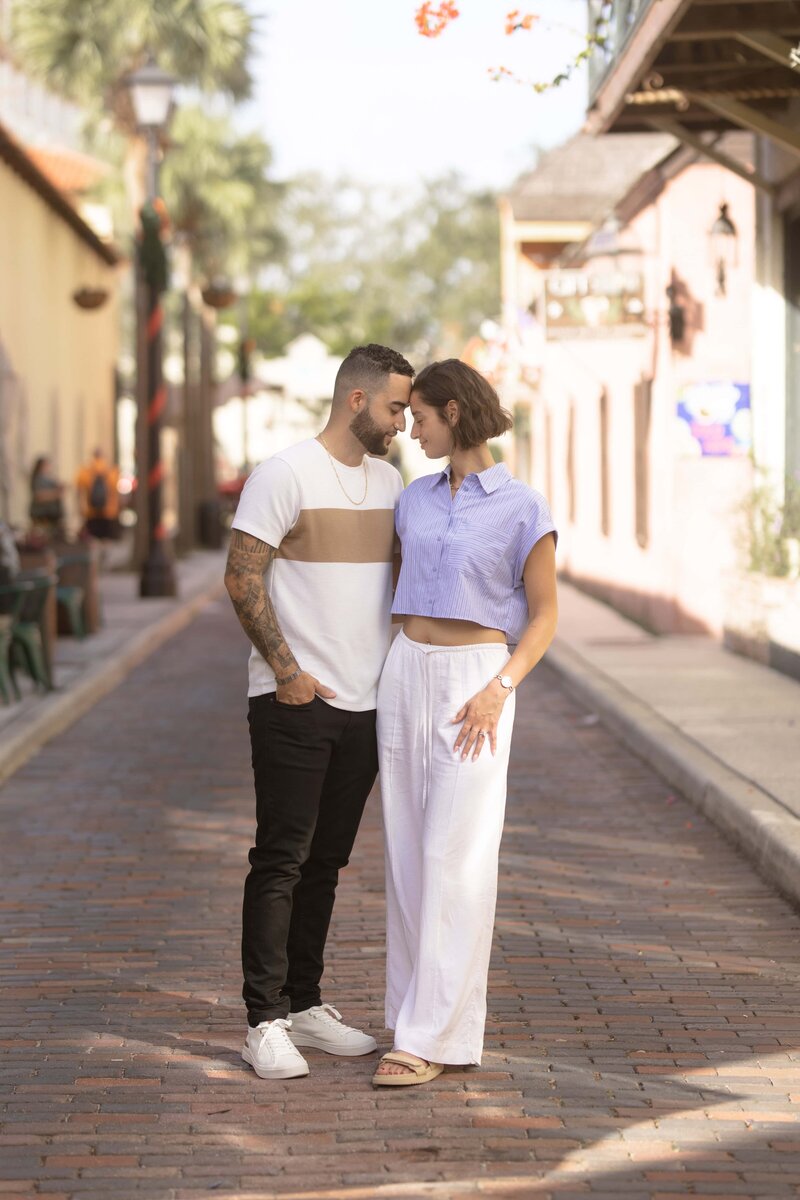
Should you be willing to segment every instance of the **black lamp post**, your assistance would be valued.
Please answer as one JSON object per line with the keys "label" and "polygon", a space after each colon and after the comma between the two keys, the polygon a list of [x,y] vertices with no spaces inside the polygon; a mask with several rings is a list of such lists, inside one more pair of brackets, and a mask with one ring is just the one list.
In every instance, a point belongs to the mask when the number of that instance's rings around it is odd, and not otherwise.
{"label": "black lamp post", "polygon": [[156,202],[158,193],[159,135],[165,130],[171,114],[175,80],[149,57],[145,65],[128,75],[125,81],[137,124],[147,141],[146,199],[140,214],[141,227],[137,259],[137,294],[141,288],[144,293],[137,309],[144,326],[139,342],[147,348],[140,361],[140,369],[145,377],[139,387],[140,418],[147,423],[147,448],[145,461],[138,464],[139,487],[147,486],[148,539],[140,582],[140,596],[174,596],[176,589],[172,547],[163,521],[163,485],[164,469],[161,456],[161,428],[167,393],[163,372],[163,310],[161,298],[167,286],[166,256],[162,239],[162,215]]}

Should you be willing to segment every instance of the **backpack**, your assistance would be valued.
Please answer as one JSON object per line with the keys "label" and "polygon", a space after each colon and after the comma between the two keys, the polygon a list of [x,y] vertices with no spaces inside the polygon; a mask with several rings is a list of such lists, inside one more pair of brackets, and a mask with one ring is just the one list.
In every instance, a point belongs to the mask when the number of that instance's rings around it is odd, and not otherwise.
{"label": "backpack", "polygon": [[108,492],[107,481],[105,475],[99,473],[94,476],[89,490],[88,499],[89,506],[95,510],[101,510],[106,507],[108,500]]}

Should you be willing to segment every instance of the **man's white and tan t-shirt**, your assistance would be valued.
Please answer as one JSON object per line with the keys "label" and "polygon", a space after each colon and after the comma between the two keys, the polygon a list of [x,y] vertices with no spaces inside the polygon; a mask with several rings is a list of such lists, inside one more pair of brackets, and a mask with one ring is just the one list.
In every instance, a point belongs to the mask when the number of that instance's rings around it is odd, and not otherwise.
{"label": "man's white and tan t-shirt", "polygon": [[[337,692],[327,704],[353,712],[376,708],[377,684],[390,643],[395,504],[403,486],[400,474],[387,462],[365,456],[363,466],[352,468],[336,461],[335,467],[317,439],[309,439],[278,453],[255,468],[245,484],[232,526],[273,546],[278,550],[264,579],[282,632],[300,667]],[[276,690],[275,673],[253,646],[249,662],[249,697]],[[367,476],[367,495],[362,505],[351,503],[364,495],[365,469]]]}

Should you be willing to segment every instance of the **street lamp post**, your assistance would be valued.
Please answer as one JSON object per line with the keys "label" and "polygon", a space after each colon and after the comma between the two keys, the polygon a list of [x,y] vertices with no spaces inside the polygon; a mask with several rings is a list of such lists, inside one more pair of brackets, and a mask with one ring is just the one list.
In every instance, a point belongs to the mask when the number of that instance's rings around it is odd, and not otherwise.
{"label": "street lamp post", "polygon": [[145,461],[138,464],[139,487],[147,486],[147,549],[140,576],[140,595],[144,597],[175,596],[176,588],[172,548],[163,520],[163,464],[161,456],[161,428],[167,393],[163,372],[163,316],[162,295],[166,287],[166,264],[161,229],[161,215],[155,203],[158,193],[159,139],[171,115],[174,79],[150,59],[145,65],[128,75],[125,81],[138,127],[146,138],[147,152],[146,199],[140,214],[141,230],[137,267],[137,293],[143,288],[144,296],[137,309],[144,326],[140,340],[146,346],[139,365],[147,385],[139,387],[140,418],[146,422],[147,435]]}

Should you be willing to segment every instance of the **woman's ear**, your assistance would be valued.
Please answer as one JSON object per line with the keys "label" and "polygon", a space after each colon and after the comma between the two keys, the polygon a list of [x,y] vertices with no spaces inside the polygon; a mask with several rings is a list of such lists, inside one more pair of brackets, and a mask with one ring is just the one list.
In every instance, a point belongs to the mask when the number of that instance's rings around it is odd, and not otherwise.
{"label": "woman's ear", "polygon": [[451,427],[455,427],[458,423],[459,417],[459,408],[457,402],[451,398],[447,403],[444,409],[448,423]]}

